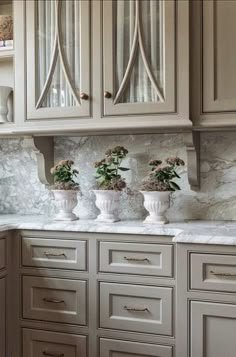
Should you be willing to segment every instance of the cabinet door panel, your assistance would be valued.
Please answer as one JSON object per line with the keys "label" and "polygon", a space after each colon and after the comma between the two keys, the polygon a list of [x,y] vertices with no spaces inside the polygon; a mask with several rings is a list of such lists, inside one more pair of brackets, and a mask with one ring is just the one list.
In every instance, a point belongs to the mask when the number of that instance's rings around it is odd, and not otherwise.
{"label": "cabinet door panel", "polygon": [[221,357],[225,356],[230,357],[235,357],[236,339],[236,307],[235,305],[205,302],[195,302],[191,302],[191,336],[190,334],[191,342],[191,357]]}
{"label": "cabinet door panel", "polygon": [[90,111],[90,101],[81,99],[82,92],[90,95],[90,67],[89,63],[90,33],[89,29],[90,19],[90,8],[89,1],[85,0],[56,0],[44,1],[26,1],[27,17],[27,119],[58,118],[88,116]]}
{"label": "cabinet door panel", "polygon": [[125,0],[113,1],[107,0],[103,2],[103,32],[104,90],[111,93],[112,96],[104,99],[104,115],[143,114],[175,112],[175,60],[175,28],[176,24],[175,1],[141,1]]}
{"label": "cabinet door panel", "polygon": [[207,1],[203,1],[203,112],[236,112],[236,53],[235,42],[236,24],[235,20],[236,16],[236,2],[229,0],[219,0]]}

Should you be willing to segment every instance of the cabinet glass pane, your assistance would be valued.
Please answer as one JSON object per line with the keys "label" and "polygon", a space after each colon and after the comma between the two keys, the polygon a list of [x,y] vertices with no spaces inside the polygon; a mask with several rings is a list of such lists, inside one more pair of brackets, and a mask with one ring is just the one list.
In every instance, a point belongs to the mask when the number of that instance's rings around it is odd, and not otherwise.
{"label": "cabinet glass pane", "polygon": [[37,108],[46,107],[69,107],[79,105],[80,61],[80,0],[51,0],[49,1],[37,1],[37,55],[38,59],[37,80]]}
{"label": "cabinet glass pane", "polygon": [[115,101],[118,103],[130,103],[157,102],[163,99],[163,4],[163,0],[118,0],[113,3],[113,27],[115,43]]}

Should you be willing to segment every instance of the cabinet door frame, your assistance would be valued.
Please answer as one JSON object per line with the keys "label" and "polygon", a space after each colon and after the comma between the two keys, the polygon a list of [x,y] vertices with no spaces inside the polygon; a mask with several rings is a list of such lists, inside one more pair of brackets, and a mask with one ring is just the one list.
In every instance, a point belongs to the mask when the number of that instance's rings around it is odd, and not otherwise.
{"label": "cabinet door frame", "polygon": [[[235,127],[236,119],[236,111],[229,111],[217,110],[216,105],[222,106],[222,102],[217,104],[214,100],[214,68],[210,65],[208,76],[210,76],[210,80],[204,80],[204,59],[211,63],[214,58],[214,46],[213,42],[214,38],[213,27],[213,13],[214,1],[201,0],[197,1],[190,1],[190,32],[191,36],[190,47],[190,117],[195,128],[205,128],[203,129],[219,128],[223,127],[230,130],[231,127]],[[204,110],[204,97],[203,90],[209,103],[216,108],[213,110]],[[206,28],[209,30],[207,34],[208,38],[208,42],[205,41],[205,48],[204,45],[204,22]],[[210,48],[207,49],[208,54],[204,54],[204,48],[206,49],[209,44],[209,39],[211,39]],[[203,18],[207,16],[210,18],[203,21]]]}
{"label": "cabinet door frame", "polygon": [[202,15],[203,21],[203,88],[203,102],[202,100],[203,109],[202,107],[203,113],[219,112],[217,113],[232,112],[236,112],[236,99],[227,99],[217,98],[217,88],[216,84],[217,76],[217,71],[216,67],[217,63],[215,43],[217,39],[217,30],[216,5],[217,1],[216,0],[212,1],[203,1]]}
{"label": "cabinet door frame", "polygon": [[[169,75],[170,79],[173,75],[175,79],[175,85],[169,80],[169,85],[173,86],[173,91],[169,98],[169,103],[142,103],[113,105],[113,99],[103,98],[102,116],[107,117],[113,117],[113,121],[118,120],[114,118],[121,115],[127,120],[127,116],[130,120],[130,124],[134,119],[138,124],[142,118],[142,123],[147,123],[147,126],[158,127],[175,127],[182,126],[191,127],[192,124],[189,118],[189,71],[185,71],[189,66],[189,1],[177,0],[173,5],[172,1],[165,2],[165,6],[170,14],[171,11],[175,17],[175,25],[167,23],[175,30],[175,50],[174,48],[175,63],[172,67],[172,74]],[[102,91],[113,91],[113,81],[110,74],[113,73],[112,45],[103,48],[104,54],[103,59],[104,77],[102,81]],[[103,29],[103,44],[108,43],[112,44],[112,22],[111,15],[112,11],[111,0],[103,1],[103,19],[105,13],[106,25]],[[172,101],[173,107],[169,106]],[[111,20],[107,21],[108,17]],[[146,116],[144,121],[144,115]]]}
{"label": "cabinet door frame", "polygon": [[44,119],[60,119],[82,117],[88,117],[92,114],[90,113],[91,101],[90,78],[90,66],[90,0],[84,0],[79,2],[80,6],[80,19],[81,23],[80,28],[81,28],[80,39],[81,50],[80,55],[80,93],[83,92],[90,96],[88,100],[80,100],[80,106],[66,107],[36,108],[38,98],[37,97],[37,65],[36,61],[37,57],[36,30],[36,9],[37,1],[30,1],[26,2],[26,40],[27,48],[26,47],[27,58],[27,120]]}
{"label": "cabinet door frame", "polygon": [[223,318],[235,319],[235,325],[236,323],[236,305],[229,304],[223,303],[207,302],[197,301],[191,301],[191,317],[190,340],[190,356],[192,357],[201,356],[205,356],[204,349],[205,344],[204,341],[204,333],[206,321],[206,316],[216,317]]}
{"label": "cabinet door frame", "polygon": [[[176,81],[175,74],[176,42],[175,38],[176,26],[176,8],[174,0],[170,0],[169,2],[161,2],[163,7],[162,11],[163,17],[163,37],[165,38],[164,51],[163,57],[164,61],[163,67],[164,69],[164,84],[163,95],[165,99],[158,102],[136,103],[115,103],[116,98],[104,98],[104,112],[105,116],[110,115],[145,114],[150,114],[170,112],[175,112],[175,103]],[[114,94],[115,86],[115,43],[113,27],[113,23],[114,19],[113,14],[113,6],[114,2],[111,0],[107,0],[103,2],[103,61],[104,81],[103,79],[104,90]],[[131,72],[135,60],[134,60],[128,64],[126,70],[130,69],[129,73]],[[139,44],[138,49],[138,53],[140,53],[140,43],[142,36],[137,35],[136,40]],[[130,58],[137,58],[137,53],[135,54],[136,51],[130,54]],[[125,88],[125,83],[123,86],[123,91]],[[120,88],[122,88],[122,81]],[[124,76],[124,78],[129,76]]]}

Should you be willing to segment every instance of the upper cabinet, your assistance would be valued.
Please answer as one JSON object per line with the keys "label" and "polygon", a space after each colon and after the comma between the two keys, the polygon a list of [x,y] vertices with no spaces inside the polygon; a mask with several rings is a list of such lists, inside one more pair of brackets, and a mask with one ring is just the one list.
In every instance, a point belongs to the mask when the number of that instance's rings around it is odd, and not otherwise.
{"label": "upper cabinet", "polygon": [[190,78],[192,89],[193,120],[196,125],[205,127],[206,126],[223,127],[236,125],[236,49],[235,45],[236,27],[236,1],[226,0],[203,0],[191,2],[191,20],[192,27],[190,32],[193,40],[192,45],[192,57],[191,62],[193,75]]}
{"label": "upper cabinet", "polygon": [[[126,118],[129,116],[143,116],[142,121],[147,123],[147,126],[191,126],[189,119],[188,101],[184,100],[189,95],[188,80],[188,71],[184,71],[189,66],[188,25],[188,1],[165,1],[127,0],[105,0],[103,4],[103,21],[102,25],[103,35],[103,76],[102,80],[103,96],[103,113],[104,117],[115,116]],[[123,120],[119,119],[121,126]]]}
{"label": "upper cabinet", "polygon": [[40,0],[38,1],[26,1],[26,27],[27,39],[26,38],[27,49],[27,120],[36,119],[62,119],[74,117],[88,117],[90,114],[90,54],[90,2],[86,0],[52,0],[48,1]]}
{"label": "upper cabinet", "polygon": [[16,34],[16,92],[17,122],[16,133],[71,133],[76,132],[93,133],[125,131],[142,132],[162,128],[191,128],[192,124],[189,118],[189,79],[189,47],[189,2],[180,0],[46,0],[30,1],[14,0],[18,15],[17,24],[19,30]]}
{"label": "upper cabinet", "polygon": [[0,85],[5,83],[4,77],[13,89],[14,99],[14,118],[9,114],[10,122],[0,125],[0,134],[47,134],[84,133],[89,134],[127,132],[152,132],[156,130],[175,130],[197,128],[236,127],[236,52],[234,43],[236,31],[236,1],[226,0],[199,0],[195,1],[183,0],[125,0],[13,0],[14,24],[14,62],[4,58],[5,63],[0,61]]}
{"label": "upper cabinet", "polygon": [[104,45],[103,52],[103,68],[104,80],[103,84],[104,94],[104,115],[115,115],[172,113],[176,110],[175,103],[176,93],[175,68],[176,64],[175,51],[176,44],[175,40],[176,26],[175,1],[148,1],[121,0],[117,1],[104,1],[103,6],[103,41]]}

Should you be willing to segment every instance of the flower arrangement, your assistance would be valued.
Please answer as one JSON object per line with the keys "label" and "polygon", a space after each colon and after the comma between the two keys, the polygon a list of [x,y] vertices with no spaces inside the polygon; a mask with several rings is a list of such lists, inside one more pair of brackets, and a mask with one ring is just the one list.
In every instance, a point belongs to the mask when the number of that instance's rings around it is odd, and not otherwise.
{"label": "flower arrangement", "polygon": [[54,178],[55,182],[53,186],[52,185],[52,189],[57,190],[79,190],[79,184],[74,181],[74,179],[78,174],[79,172],[71,167],[75,164],[72,160],[60,160],[50,171],[51,173]]}
{"label": "flower arrangement", "polygon": [[122,160],[128,155],[128,150],[121,146],[116,146],[115,148],[109,149],[105,152],[105,157],[100,161],[94,162],[94,166],[96,169],[96,180],[98,187],[98,189],[103,190],[122,191],[126,187],[126,183],[124,178],[122,178],[120,172],[128,171],[130,169],[121,166]]}
{"label": "flower arrangement", "polygon": [[184,166],[185,164],[183,160],[177,157],[170,157],[164,160],[166,166],[162,166],[163,162],[157,159],[155,160],[150,160],[148,164],[150,166],[151,170],[148,175],[143,181],[141,188],[142,191],[173,191],[180,190],[180,187],[172,180],[176,178],[180,178],[177,172],[177,168],[180,166]]}

